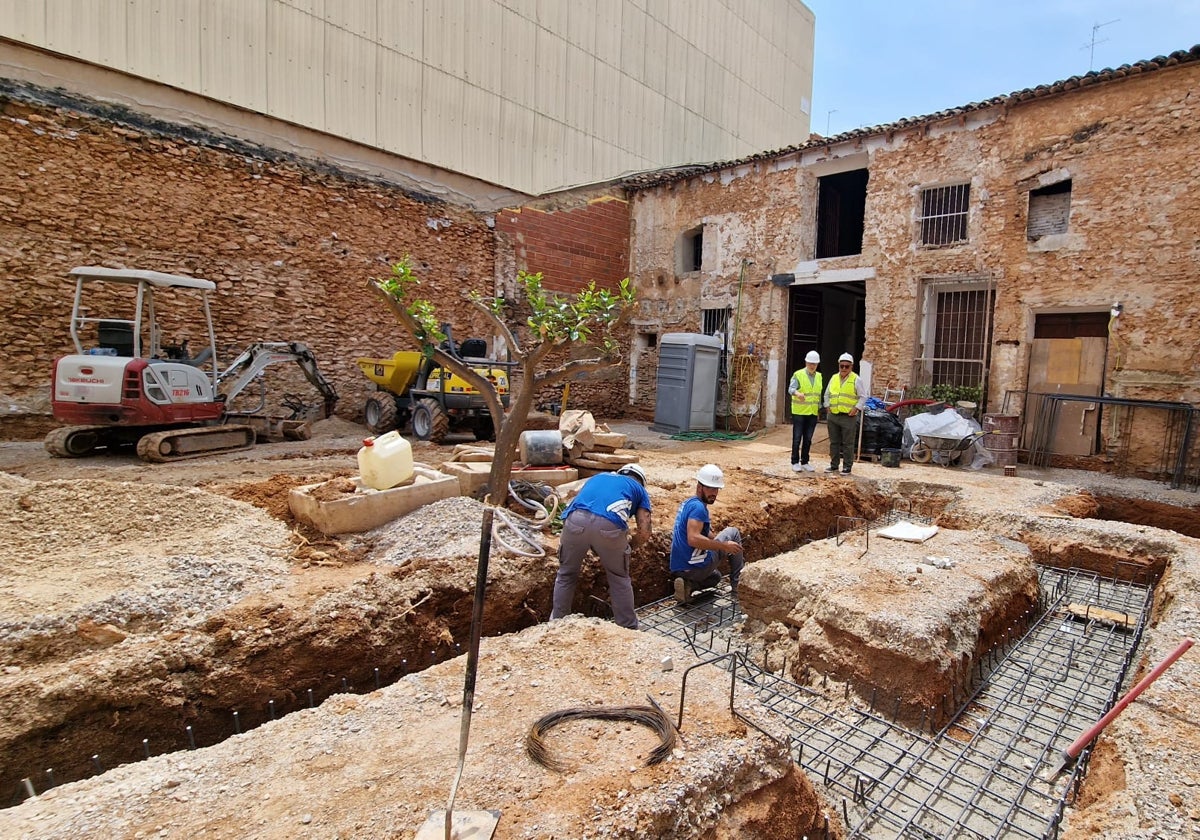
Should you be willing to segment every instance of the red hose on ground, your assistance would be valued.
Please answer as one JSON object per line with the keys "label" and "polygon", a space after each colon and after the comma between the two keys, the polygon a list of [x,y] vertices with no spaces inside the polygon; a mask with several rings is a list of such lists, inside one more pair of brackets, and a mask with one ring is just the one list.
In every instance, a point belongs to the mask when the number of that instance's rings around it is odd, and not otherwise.
{"label": "red hose on ground", "polygon": [[910,399],[906,400],[902,400],[887,406],[886,411],[890,413],[894,413],[901,408],[912,406],[926,406],[940,403],[943,401],[928,399]]}

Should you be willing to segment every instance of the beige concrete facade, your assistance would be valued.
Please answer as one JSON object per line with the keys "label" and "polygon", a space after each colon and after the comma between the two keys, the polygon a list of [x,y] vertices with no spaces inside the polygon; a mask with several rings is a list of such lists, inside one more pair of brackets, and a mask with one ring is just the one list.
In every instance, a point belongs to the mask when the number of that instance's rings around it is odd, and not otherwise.
{"label": "beige concrete facade", "polygon": [[[102,0],[69,4],[54,0],[0,0],[0,37],[94,65],[171,88],[526,193],[538,193],[682,163],[726,160],[803,141],[808,136],[812,73],[814,14],[799,0],[609,0],[569,2],[562,0],[239,0]],[[103,97],[119,93],[111,79],[74,92]]]}
{"label": "beige concrete facade", "polygon": [[[635,345],[636,373],[631,388],[638,409],[653,411],[655,334],[702,329],[705,309],[728,308],[732,358],[747,356],[762,373],[761,419],[768,424],[787,422],[786,381],[804,341],[821,351],[826,378],[836,371],[836,355],[846,350],[873,363],[872,392],[935,384],[946,354],[933,348],[954,318],[937,307],[939,291],[972,290],[984,316],[977,379],[983,410],[1021,412],[1025,388],[1048,370],[1062,393],[1072,393],[1068,367],[1100,366],[1100,393],[1119,399],[1195,402],[1200,399],[1200,302],[1195,295],[1200,227],[1200,172],[1194,164],[1200,109],[1193,92],[1200,83],[1200,52],[1193,50],[1128,73],[1118,70],[1082,84],[1070,83],[840,137],[685,177],[666,176],[634,186],[632,268],[640,299]],[[817,259],[823,178],[864,169],[861,248],[846,255]],[[957,222],[966,236],[939,235],[921,219],[925,190],[960,189],[970,198]],[[1092,325],[1060,339],[1046,339],[1044,331],[1075,319]],[[818,295],[815,310],[795,311],[798,290]],[[688,251],[696,231],[701,230],[702,252],[697,265]],[[1118,428],[1101,428],[1100,448],[1111,447]],[[734,416],[753,413],[733,399]],[[1054,341],[1051,356],[1042,359],[1043,341]]]}

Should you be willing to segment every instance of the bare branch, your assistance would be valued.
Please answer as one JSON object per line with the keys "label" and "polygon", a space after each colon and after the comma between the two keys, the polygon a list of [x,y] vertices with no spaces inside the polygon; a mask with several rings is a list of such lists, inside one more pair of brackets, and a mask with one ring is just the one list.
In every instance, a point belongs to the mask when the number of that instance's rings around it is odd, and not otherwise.
{"label": "bare branch", "polygon": [[523,359],[525,355],[516,337],[510,330],[505,322],[490,308],[481,300],[473,300],[468,298],[469,302],[477,309],[486,315],[501,333],[508,347],[512,350],[513,356],[519,359]]}
{"label": "bare branch", "polygon": [[572,360],[534,377],[533,382],[534,386],[538,388],[576,376],[582,373],[599,370],[617,365],[621,362],[621,356],[617,355],[613,357],[600,357],[589,359]]}

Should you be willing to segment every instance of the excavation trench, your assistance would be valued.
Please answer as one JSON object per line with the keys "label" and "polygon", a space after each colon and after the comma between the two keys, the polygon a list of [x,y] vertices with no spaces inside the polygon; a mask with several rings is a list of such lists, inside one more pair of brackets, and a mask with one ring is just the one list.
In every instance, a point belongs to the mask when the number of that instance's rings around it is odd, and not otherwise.
{"label": "excavation trench", "polygon": [[[152,599],[115,595],[88,619],[84,605],[69,609],[57,621],[34,620],[9,632],[0,695],[12,713],[0,727],[0,748],[7,757],[0,783],[8,806],[27,797],[26,778],[38,791],[151,755],[209,745],[340,693],[367,692],[459,654],[468,636],[478,541],[479,504],[456,498],[423,509],[364,539],[347,540],[354,553],[371,561],[276,575],[229,604],[177,621],[166,608],[153,621],[140,613]],[[799,541],[825,538],[839,516],[871,518],[885,502],[880,496],[855,492],[848,486],[834,493],[801,497],[786,493],[781,504],[770,494],[742,524],[748,559],[753,563]],[[552,551],[549,557],[492,556],[484,635],[510,634],[547,619],[556,564]],[[662,528],[650,544],[639,548],[631,564],[637,604],[658,600],[668,592],[669,529]],[[56,482],[18,487],[16,508],[32,518],[70,493],[114,492],[99,481],[75,488]],[[608,616],[606,581],[596,564],[587,564],[575,597],[577,613]],[[286,516],[278,505],[263,504],[277,516]],[[188,490],[187,501],[210,495]],[[254,499],[255,492],[242,488],[237,496]]]}
{"label": "excavation trench", "polygon": [[[8,758],[1,782],[9,805],[26,798],[25,778],[39,790],[154,754],[212,744],[340,693],[363,693],[460,654],[468,632],[478,536],[465,521],[454,539],[425,529],[416,514],[393,525],[413,529],[408,537],[376,537],[374,562],[310,568],[275,578],[269,585],[183,623],[128,614],[123,621],[100,616],[82,633],[77,615],[56,628],[12,636],[2,686],[5,707],[14,711],[0,733],[0,748]],[[845,683],[864,701],[881,707],[901,697],[893,717],[918,727],[934,725],[928,709],[952,709],[974,686],[979,665],[997,645],[1011,642],[1015,626],[1030,622],[1037,586],[996,603],[977,633],[938,675],[942,689],[905,685],[899,674],[932,676],[903,657],[868,662],[880,639],[829,629],[828,645],[804,644],[789,622],[768,617],[748,643],[761,652],[769,671],[785,671],[798,684]],[[812,545],[833,544],[859,550],[856,523],[910,513],[955,529],[971,529],[973,516],[956,512],[953,486],[904,481],[881,488],[868,482],[835,484],[818,493],[797,493],[785,482],[764,481],[754,497],[735,506],[751,567]],[[1136,567],[1158,579],[1170,556],[1149,538],[1096,549],[1085,540],[1024,520],[989,529],[1025,544],[1033,561],[1105,571]],[[516,632],[547,619],[556,560],[507,556],[492,561],[484,633],[490,636]],[[665,560],[669,545],[668,517],[658,513],[659,533],[635,554],[632,565],[636,601],[642,606],[657,604],[670,592]],[[586,564],[576,596],[577,612],[607,616],[605,579],[595,564]],[[829,659],[830,649],[856,650],[859,666]],[[356,547],[370,559],[371,547]],[[28,487],[20,490],[36,506]],[[119,630],[106,638],[105,627]]]}

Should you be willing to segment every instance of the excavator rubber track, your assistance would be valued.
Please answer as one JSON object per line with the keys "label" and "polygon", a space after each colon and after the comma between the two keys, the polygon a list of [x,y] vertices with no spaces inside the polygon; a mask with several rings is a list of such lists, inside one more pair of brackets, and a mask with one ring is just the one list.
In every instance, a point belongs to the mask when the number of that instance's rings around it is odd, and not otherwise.
{"label": "excavator rubber track", "polygon": [[137,445],[137,454],[141,460],[152,463],[164,463],[222,453],[241,451],[252,448],[255,443],[255,430],[249,425],[218,425],[207,427],[171,430],[150,433],[140,438]]}
{"label": "excavator rubber track", "polygon": [[44,447],[53,457],[72,458],[83,457],[93,453],[95,449],[109,445],[109,427],[96,425],[78,426],[54,428],[44,439]]}

